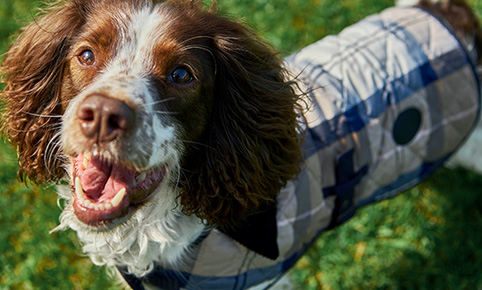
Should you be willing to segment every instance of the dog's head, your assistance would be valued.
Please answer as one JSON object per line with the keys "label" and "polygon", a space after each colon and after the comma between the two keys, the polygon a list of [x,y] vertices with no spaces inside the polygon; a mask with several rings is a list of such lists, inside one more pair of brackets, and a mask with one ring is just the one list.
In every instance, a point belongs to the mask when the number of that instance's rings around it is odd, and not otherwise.
{"label": "dog's head", "polygon": [[72,0],[53,7],[36,21],[23,29],[6,54],[2,66],[6,88],[2,95],[7,102],[3,128],[18,150],[20,179],[28,178],[39,183],[67,178],[72,188],[66,210],[74,213],[77,220],[93,231],[104,231],[129,222],[133,215],[147,206],[154,208],[166,202],[171,208],[179,207],[185,215],[195,215],[208,224],[231,225],[266,202],[273,201],[281,187],[298,172],[300,154],[297,127],[296,95],[284,72],[280,57],[245,26],[221,17],[194,1],[110,0]]}

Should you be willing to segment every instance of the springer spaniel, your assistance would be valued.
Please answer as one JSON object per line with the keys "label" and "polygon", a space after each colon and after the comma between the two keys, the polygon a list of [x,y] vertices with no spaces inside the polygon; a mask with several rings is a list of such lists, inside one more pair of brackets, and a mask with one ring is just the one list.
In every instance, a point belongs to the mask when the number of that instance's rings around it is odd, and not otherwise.
{"label": "springer spaniel", "polygon": [[[339,184],[352,186],[378,169],[373,166],[362,166],[364,159],[351,150],[331,149],[322,165],[337,167],[331,172],[306,173],[314,163],[321,168],[310,146],[325,142],[323,136],[316,139],[310,123],[322,117],[310,115],[323,85],[310,84],[312,59],[296,69],[304,52],[291,57],[287,66],[275,51],[244,26],[219,15],[196,1],[180,0],[69,0],[52,7],[39,19],[22,30],[7,52],[2,67],[6,86],[2,96],[7,102],[4,130],[18,150],[19,178],[40,183],[68,180],[70,187],[59,185],[60,196],[67,201],[58,229],[70,228],[76,231],[85,251],[96,265],[117,266],[132,288],[154,287],[177,288],[244,288],[275,279],[292,265],[321,231],[343,221],[336,213],[352,215],[337,198]],[[479,56],[482,37],[476,17],[461,3],[433,4],[424,1],[420,4],[452,25],[472,56]],[[301,205],[290,207],[301,192],[301,181],[325,193],[304,197],[313,203],[310,214],[318,210],[317,225],[306,224],[309,235],[294,231],[289,235],[282,227],[301,220],[290,216],[290,209],[302,216]],[[393,130],[398,149],[417,140],[416,134],[424,128],[424,115],[409,109],[396,120],[420,118],[414,125]],[[417,19],[446,27],[434,17],[419,8],[405,11]],[[467,106],[465,123],[474,124],[478,103],[471,98]],[[341,137],[344,149],[356,148],[365,136],[361,134],[356,138]],[[462,132],[460,138],[444,154],[451,153],[466,136]],[[465,77],[471,90],[478,81],[472,77]],[[284,238],[298,247],[296,251],[281,243]],[[346,183],[339,175],[348,170],[352,175]],[[323,181],[324,185],[313,185],[313,175]],[[457,48],[457,56],[468,57]],[[469,133],[470,124],[460,130]]]}

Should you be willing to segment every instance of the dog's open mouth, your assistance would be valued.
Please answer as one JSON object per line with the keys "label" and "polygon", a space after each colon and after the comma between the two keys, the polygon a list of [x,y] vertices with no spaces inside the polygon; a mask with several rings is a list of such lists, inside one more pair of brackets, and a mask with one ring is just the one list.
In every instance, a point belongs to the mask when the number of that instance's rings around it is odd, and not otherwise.
{"label": "dog's open mouth", "polygon": [[86,153],[81,153],[75,159],[74,184],[73,188],[74,194],[73,209],[78,219],[84,223],[93,226],[104,226],[116,219],[127,216],[130,212],[149,200],[149,197],[162,181],[168,168],[162,167],[149,171],[134,171],[120,164],[110,162],[96,156]]}

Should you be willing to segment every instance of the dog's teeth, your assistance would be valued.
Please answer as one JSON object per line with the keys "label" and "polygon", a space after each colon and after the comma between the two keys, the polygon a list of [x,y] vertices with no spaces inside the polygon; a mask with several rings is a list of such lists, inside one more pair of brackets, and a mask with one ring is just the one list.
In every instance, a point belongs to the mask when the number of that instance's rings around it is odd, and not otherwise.
{"label": "dog's teeth", "polygon": [[95,203],[97,204],[93,204],[94,208],[94,210],[99,211],[104,211],[106,208],[104,203]]}
{"label": "dog's teeth", "polygon": [[110,202],[104,203],[99,203],[93,202],[86,198],[79,177],[76,177],[74,181],[75,194],[78,200],[83,207],[97,211],[101,211],[110,210],[114,207],[119,206],[126,194],[126,188],[121,189]]}
{"label": "dog's teeth", "polygon": [[87,169],[88,163],[89,163],[92,156],[92,153],[91,152],[88,152],[84,153],[83,165],[85,169],[86,167]]}
{"label": "dog's teeth", "polygon": [[146,178],[147,174],[146,172],[142,172],[137,178],[137,182],[139,183],[143,182]]}
{"label": "dog's teeth", "polygon": [[79,199],[80,198],[83,199],[84,194],[85,194],[82,187],[79,176],[78,178],[77,176],[75,179],[75,193]]}
{"label": "dog's teeth", "polygon": [[94,207],[92,203],[91,204],[90,200],[86,199],[83,201],[83,205],[88,208],[92,209]]}
{"label": "dog's teeth", "polygon": [[75,184],[75,193],[79,201],[84,207],[92,209],[93,208],[94,208],[93,204],[87,199],[83,196],[85,196],[79,177],[76,177],[74,182]]}
{"label": "dog's teeth", "polygon": [[126,189],[124,188],[122,189],[121,189],[111,201],[112,206],[115,207],[119,206],[119,205],[123,199],[126,193]]}

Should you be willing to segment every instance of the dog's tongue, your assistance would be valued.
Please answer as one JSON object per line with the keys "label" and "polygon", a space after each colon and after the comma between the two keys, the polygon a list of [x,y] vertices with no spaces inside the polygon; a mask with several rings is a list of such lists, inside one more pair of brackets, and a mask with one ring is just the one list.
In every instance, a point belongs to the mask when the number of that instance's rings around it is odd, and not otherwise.
{"label": "dog's tongue", "polygon": [[100,201],[112,199],[121,189],[125,188],[128,190],[130,185],[132,185],[134,178],[134,172],[129,170],[121,165],[113,164],[103,161],[98,158],[92,157],[87,167],[80,176],[80,180],[85,194],[93,200],[98,202]]}

